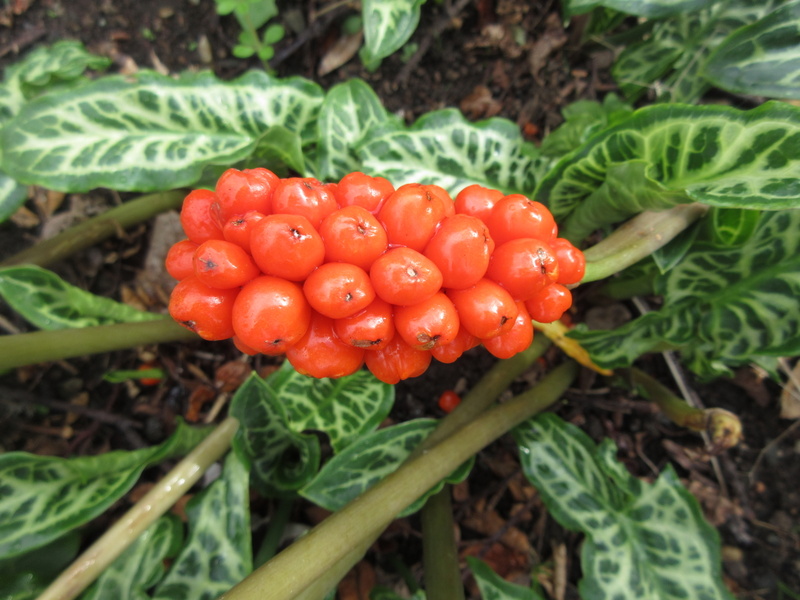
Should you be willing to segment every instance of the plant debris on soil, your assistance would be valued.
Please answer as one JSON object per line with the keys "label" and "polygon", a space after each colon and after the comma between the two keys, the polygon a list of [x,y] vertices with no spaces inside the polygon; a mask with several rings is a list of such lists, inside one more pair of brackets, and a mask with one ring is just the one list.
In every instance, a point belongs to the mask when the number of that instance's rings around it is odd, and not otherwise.
{"label": "plant debris on soil", "polygon": [[[370,73],[361,66],[353,46],[342,43],[341,24],[355,9],[339,1],[286,3],[279,18],[287,31],[270,66],[277,76],[302,75],[328,87],[356,76],[369,82],[389,109],[410,122],[433,109],[456,106],[472,121],[497,116],[513,120],[533,143],[561,123],[560,109],[577,99],[600,99],[615,88],[610,74],[611,50],[579,45],[580,21],[564,30],[556,0],[447,0],[424,5],[420,26],[408,45]],[[743,368],[735,378],[704,384],[682,374],[703,405],[723,407],[741,416],[745,441],[721,455],[709,456],[700,435],[677,428],[623,386],[587,374],[554,410],[598,440],[608,436],[618,445],[620,458],[636,476],[651,479],[671,463],[721,535],[725,582],[740,599],[795,598],[800,591],[800,434],[797,386],[782,392],[786,418],[781,418],[781,388],[753,368]],[[210,422],[225,410],[226,401],[251,370],[267,375],[277,365],[267,356],[246,360],[228,343],[203,343],[145,348],[23,368],[0,377],[0,448],[67,457],[143,447],[164,440],[178,416],[193,422]],[[77,38],[92,51],[113,58],[116,73],[152,69],[167,73],[208,68],[227,80],[261,64],[230,55],[240,29],[234,18],[217,16],[213,0],[9,0],[0,11],[0,65],[6,67],[35,46]],[[558,600],[578,598],[580,536],[560,528],[547,514],[537,493],[522,475],[514,444],[506,437],[480,453],[471,477],[452,491],[461,554],[479,556],[504,577],[521,583],[536,577],[550,596]],[[174,214],[125,233],[54,267],[58,273],[81,288],[163,313],[171,283],[164,275],[161,257],[176,235]],[[420,524],[416,516],[396,521],[340,587],[341,599],[363,599],[376,582],[405,593],[422,584]],[[37,189],[14,220],[0,227],[2,257],[124,200],[112,192],[62,195]],[[434,364],[424,376],[398,385],[392,421],[441,415],[435,401],[445,389],[468,390],[494,360],[477,348],[453,365]],[[152,364],[162,367],[167,376],[155,385],[107,383],[103,373]],[[640,360],[639,366],[676,391],[677,385],[659,355]],[[323,518],[320,509],[297,502],[292,520],[305,527]],[[0,329],[7,334],[30,329],[4,305],[0,309]],[[515,386],[528,386],[558,353],[553,351]],[[254,524],[262,523],[274,507],[264,499],[253,505]],[[99,532],[115,516],[111,513],[91,525]],[[127,499],[131,503],[143,491],[144,481]],[[465,570],[470,597],[479,597]]]}

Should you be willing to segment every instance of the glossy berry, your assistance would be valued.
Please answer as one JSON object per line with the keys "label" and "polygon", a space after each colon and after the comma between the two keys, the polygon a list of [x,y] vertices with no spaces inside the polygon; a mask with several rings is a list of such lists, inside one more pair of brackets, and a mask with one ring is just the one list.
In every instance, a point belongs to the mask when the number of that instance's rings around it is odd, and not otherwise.
{"label": "glossy berry", "polygon": [[343,177],[339,182],[335,191],[335,197],[340,207],[359,206],[373,214],[377,214],[384,202],[396,189],[386,178],[369,176],[361,172],[351,172]]}
{"label": "glossy berry", "polygon": [[319,229],[325,248],[325,261],[330,262],[345,262],[353,264],[368,271],[375,260],[386,251],[388,244],[386,232],[375,216],[366,209],[360,206],[347,206],[334,212],[324,219]]}
{"label": "glossy berry", "polygon": [[378,214],[378,218],[385,228],[390,246],[403,246],[421,252],[433,236],[443,218],[454,211],[452,206],[448,207],[445,201],[434,191],[422,184],[406,184],[397,189],[394,193],[387,198]]}
{"label": "glossy berry", "polygon": [[557,230],[555,222],[549,210],[541,203],[531,200],[520,194],[512,194],[501,199],[494,206],[487,222],[490,232],[498,247],[511,240],[521,238],[533,238],[545,241],[549,240]]}
{"label": "glossy berry", "polygon": [[497,336],[511,329],[518,314],[518,308],[510,293],[497,284],[484,278],[475,285],[464,290],[448,290],[447,294],[457,309],[462,326],[475,336],[481,339],[485,339]]}
{"label": "glossy berry", "polygon": [[445,390],[439,397],[437,404],[442,411],[448,414],[454,410],[461,402],[461,397],[452,390]]}
{"label": "glossy berry", "polygon": [[448,344],[444,345],[438,345],[430,350],[434,358],[443,363],[449,364],[454,362],[460,358],[464,352],[473,348],[480,344],[480,340],[461,325],[457,334],[454,340]]}
{"label": "glossy berry", "polygon": [[235,347],[241,352],[250,356],[258,355],[258,351],[244,343],[238,336],[235,335],[231,338]]}
{"label": "glossy berry", "polygon": [[375,377],[388,384],[395,384],[402,380],[419,376],[426,371],[431,361],[431,353],[427,351],[416,350],[406,343],[400,335],[395,335],[385,348],[364,353],[365,364]]}
{"label": "glossy berry", "polygon": [[555,254],[558,264],[558,277],[556,282],[565,285],[576,284],[582,280],[585,273],[586,261],[583,252],[572,244],[569,240],[562,238],[556,238],[548,242]]}
{"label": "glossy berry", "polygon": [[286,357],[292,365],[299,373],[318,378],[338,378],[353,374],[362,366],[364,359],[364,349],[355,347],[344,343],[337,338],[333,330],[333,320],[318,313],[313,313],[309,327],[303,337],[286,350]]}
{"label": "glossy berry", "polygon": [[235,215],[240,215],[250,211],[256,211],[266,215],[272,212],[271,207],[273,193],[280,180],[272,171],[262,168],[241,170],[233,169],[226,170],[218,180],[215,189],[219,203],[219,211],[221,219],[225,222]]}
{"label": "glossy berry", "polygon": [[187,238],[196,243],[200,244],[210,239],[224,239],[219,212],[218,198],[213,191],[201,189],[191,191],[184,200],[180,214],[180,221]]}
{"label": "glossy berry", "polygon": [[325,249],[321,236],[306,218],[300,215],[275,214],[266,216],[255,225],[251,234],[250,242],[253,259],[264,274],[281,277],[290,281],[302,281],[324,261]]}
{"label": "glossy berry", "polygon": [[443,292],[438,292],[428,299],[417,304],[409,306],[395,306],[394,316],[395,326],[399,335],[403,338],[406,343],[419,350],[430,350],[439,345],[447,345],[455,339],[459,329],[459,316],[451,300]]}
{"label": "glossy berry", "polygon": [[350,316],[366,308],[375,298],[375,293],[369,275],[360,267],[347,263],[327,263],[322,265],[308,276],[303,286],[305,296],[312,308],[318,312],[332,319],[337,319]]}
{"label": "glossy berry", "polygon": [[189,276],[194,274],[193,257],[194,253],[199,245],[187,239],[175,243],[171,247],[167,254],[165,261],[165,267],[170,276],[179,281]]}
{"label": "glossy berry", "polygon": [[519,311],[513,326],[505,333],[483,341],[484,347],[494,356],[501,359],[507,359],[528,348],[533,341],[534,331],[531,318],[523,302],[517,302],[518,311]]}
{"label": "glossy berry", "polygon": [[442,286],[442,274],[433,262],[420,253],[410,248],[398,247],[388,251],[375,260],[370,270],[370,277],[377,295],[386,302],[396,305],[410,305],[418,303],[432,297]]}
{"label": "glossy berry", "polygon": [[273,355],[282,354],[305,334],[311,320],[311,310],[300,287],[296,284],[281,278],[269,276],[261,276],[252,280],[243,287],[233,307],[232,320],[236,336],[247,346],[265,354]]}
{"label": "glossy berry", "polygon": [[456,197],[454,204],[456,213],[468,215],[478,218],[485,223],[487,223],[493,207],[505,195],[500,191],[487,188],[477,184],[473,184],[460,191]]}
{"label": "glossy berry", "polygon": [[385,347],[395,334],[395,330],[392,305],[377,297],[371,304],[361,311],[351,316],[334,320],[334,330],[337,336],[344,342],[355,347],[370,350],[376,350]]}
{"label": "glossy berry", "polygon": [[565,312],[569,309],[572,304],[572,296],[570,290],[563,285],[555,283],[538,292],[535,296],[526,301],[525,305],[532,319],[541,323],[550,323],[560,319]]}
{"label": "glossy berry", "polygon": [[520,238],[508,242],[496,248],[492,256],[487,270],[486,277],[503,286],[515,299],[526,300],[536,294],[540,290],[556,281],[559,274],[559,270],[554,251],[549,245],[540,240],[529,238]]}
{"label": "glossy berry", "polygon": [[446,288],[463,289],[472,286],[485,275],[495,245],[485,224],[476,217],[457,214],[444,219],[436,233],[427,245],[423,254],[434,262],[441,272],[443,279],[442,286]]}
{"label": "glossy berry", "polygon": [[267,216],[259,211],[249,211],[242,214],[236,215],[230,218],[223,226],[223,235],[225,239],[238,245],[247,252],[251,252],[250,239],[252,231],[257,223]]}
{"label": "glossy berry", "polygon": [[261,273],[249,254],[238,245],[224,240],[209,240],[199,246],[193,256],[194,271],[199,280],[211,287],[218,289],[227,289],[240,287]]}
{"label": "glossy berry", "polygon": [[313,178],[294,178],[282,179],[275,190],[272,200],[272,214],[288,214],[305,216],[315,229],[321,224],[322,220],[338,208],[333,190],[329,184],[324,184]]}
{"label": "glossy berry", "polygon": [[239,289],[229,289],[223,290],[211,288],[200,281],[196,276],[192,275],[179,282],[171,293],[168,310],[173,319],[188,329],[195,332],[202,338],[208,340],[224,340],[233,336],[232,313],[235,301],[239,294]]}

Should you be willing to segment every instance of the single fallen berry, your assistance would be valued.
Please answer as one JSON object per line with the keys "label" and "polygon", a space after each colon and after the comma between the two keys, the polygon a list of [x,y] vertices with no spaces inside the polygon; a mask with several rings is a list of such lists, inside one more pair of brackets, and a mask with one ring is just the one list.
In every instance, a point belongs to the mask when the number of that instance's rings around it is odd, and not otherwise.
{"label": "single fallen berry", "polygon": [[446,390],[439,396],[438,403],[439,408],[444,412],[448,414],[454,410],[461,402],[461,397],[452,390]]}

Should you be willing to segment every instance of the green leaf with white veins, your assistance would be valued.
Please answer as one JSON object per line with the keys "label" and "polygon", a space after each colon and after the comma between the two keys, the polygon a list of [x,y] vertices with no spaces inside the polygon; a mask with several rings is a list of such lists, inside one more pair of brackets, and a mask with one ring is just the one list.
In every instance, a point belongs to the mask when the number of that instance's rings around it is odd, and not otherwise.
{"label": "green leaf with white veins", "polygon": [[268,383],[254,374],[237,390],[231,402],[230,415],[238,419],[241,425],[240,433],[233,439],[233,449],[251,462],[252,485],[264,495],[277,496],[296,490],[309,481],[317,472],[320,460],[320,445],[316,436],[300,434],[291,428],[283,400]]}
{"label": "green leaf with white veins", "polygon": [[334,451],[338,453],[355,440],[376,429],[388,415],[394,403],[394,386],[380,382],[366,370],[361,370],[351,375],[336,379],[319,379],[299,374],[287,361],[265,381],[280,400],[287,414],[289,427],[294,431],[318,430],[327,433]]}
{"label": "green leaf with white veins", "polygon": [[24,201],[27,196],[27,186],[22,185],[0,170],[0,222],[4,221],[14,213]]}
{"label": "green leaf with white veins", "polygon": [[420,7],[426,0],[362,0],[362,16],[364,32],[364,46],[360,53],[363,62],[367,68],[372,70],[376,68],[382,59],[390,55],[402,47],[415,31],[420,20]]}
{"label": "green leaf with white veins", "polygon": [[[416,419],[379,430],[363,436],[327,462],[316,477],[299,491],[302,496],[327,509],[334,511],[339,509],[397,469],[410,454],[437,425],[434,419]],[[428,497],[442,489],[444,483],[458,483],[466,478],[475,459],[470,459],[461,465],[445,479],[403,511],[400,516],[411,514],[421,508]]]}
{"label": "green leaf with white veins", "polygon": [[563,527],[586,534],[581,553],[582,579],[579,584],[579,594],[585,600],[613,599],[618,600],[734,600],[722,581],[719,537],[715,529],[704,521],[698,502],[681,484],[671,467],[666,468],[654,483],[649,484],[631,476],[616,458],[616,446],[607,438],[598,448],[583,431],[547,412],[522,424],[514,432],[520,451],[523,472],[539,492],[552,515]]}
{"label": "green leaf with white veins", "polygon": [[68,283],[52,272],[41,267],[23,266],[0,268],[0,295],[8,304],[33,325],[46,330],[86,327],[115,323],[149,321],[168,318],[164,315],[141,311],[130,306],[110,299],[92,294]]}
{"label": "green leaf with white veins", "polygon": [[322,91],[315,83],[299,78],[275,79],[262,72],[252,71],[233,81],[223,82],[209,73],[191,74],[175,79],[144,71],[132,81],[126,77],[108,77],[67,92],[47,94],[28,103],[0,132],[0,141],[6,149],[0,168],[15,175],[20,181],[65,191],[85,191],[98,187],[136,191],[149,191],[191,185],[200,177],[204,166],[231,163],[244,159],[252,153],[261,135],[275,124],[299,134],[305,145],[316,139],[316,119],[322,100]]}
{"label": "green leaf with white veins", "polygon": [[[664,208],[677,202],[696,201],[715,206],[768,210],[798,207],[800,201],[800,109],[779,102],[770,102],[749,111],[717,106],[657,105],[641,109],[625,120],[593,137],[579,149],[563,158],[544,178],[536,193],[536,198],[546,204],[560,223],[566,218],[565,228],[569,229],[572,220],[578,224],[577,231],[585,232],[589,213],[597,218],[592,228],[601,227],[649,207]],[[627,209],[617,201],[614,212],[603,210],[626,183],[618,179],[615,186],[608,187],[609,172],[629,162],[638,162],[646,167],[639,173],[648,179],[648,187],[653,193],[647,203],[630,204]],[[595,194],[605,184],[607,189],[602,193]],[[664,193],[654,193],[660,187]]]}
{"label": "green leaf with white veins", "polygon": [[386,125],[371,131],[367,142],[358,148],[357,153],[362,163],[370,172],[379,173],[397,186],[412,182],[441,185],[453,195],[473,182],[509,193],[530,194],[536,185],[538,176],[549,164],[549,159],[543,159],[533,145],[524,141],[517,125],[505,119],[494,118],[472,124],[456,109],[445,109],[426,114],[408,128]]}
{"label": "green leaf with white veins", "polygon": [[248,465],[235,453],[230,453],[225,460],[222,475],[187,504],[186,511],[189,523],[189,533],[187,541],[166,576],[156,589],[152,600],[173,600],[177,598],[196,600],[214,600],[239,582],[252,571],[252,557],[249,500]]}
{"label": "green leaf with white veins", "polygon": [[111,598],[118,600],[150,600],[149,590],[163,578],[165,571],[164,562],[174,557],[178,552],[183,541],[183,525],[175,515],[167,515],[160,518],[135,540],[133,544],[104,571],[97,580],[79,600],[105,600]]}
{"label": "green leaf with white veins", "polygon": [[564,10],[567,18],[588,12],[599,6],[605,7],[626,13],[651,18],[656,18],[698,10],[711,3],[714,0],[566,0]]}
{"label": "green leaf with white veins", "polygon": [[704,76],[716,85],[728,91],[754,95],[762,95],[770,97],[800,99],[800,1],[795,0],[774,11],[756,23],[737,30],[718,46],[705,65]]}
{"label": "green leaf with white veins", "polygon": [[466,560],[480,591],[481,600],[544,600],[544,596],[530,588],[509,582],[491,569],[488,564],[473,556],[467,556]]}
{"label": "green leaf with white veins", "polygon": [[47,543],[84,524],[103,512],[130,490],[145,467],[175,456],[183,455],[199,443],[208,432],[208,428],[192,428],[179,421],[179,427],[171,437],[159,446],[133,451],[115,451],[96,456],[88,456],[69,459],[36,455],[20,452],[0,453],[0,559],[18,555]]}
{"label": "green leaf with white veins", "polygon": [[351,79],[344,83],[337,84],[327,93],[321,109],[319,118],[318,169],[318,178],[325,180],[338,180],[351,172],[359,170],[362,166],[355,152],[356,147],[364,141],[370,129],[389,120],[399,125],[399,119],[386,111],[377,95],[367,83],[359,79]]}
{"label": "green leaf with white veins", "polygon": [[602,367],[613,368],[629,365],[643,353],[671,348],[680,350],[686,363],[697,373],[707,377],[727,373],[729,367],[745,364],[760,357],[792,356],[800,352],[800,248],[800,210],[764,213],[756,230],[747,242],[739,246],[716,246],[706,243],[696,243],[679,264],[656,281],[656,293],[664,295],[664,305],[660,310],[648,313],[614,330],[590,330],[577,328],[571,333]]}

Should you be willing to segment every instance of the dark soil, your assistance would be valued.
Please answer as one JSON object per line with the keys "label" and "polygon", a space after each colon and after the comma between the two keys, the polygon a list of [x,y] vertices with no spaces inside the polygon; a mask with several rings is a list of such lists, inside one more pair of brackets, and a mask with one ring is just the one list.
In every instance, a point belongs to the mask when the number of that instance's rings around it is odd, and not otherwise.
{"label": "dark soil", "polygon": [[[280,14],[289,34],[278,46],[271,66],[278,76],[299,75],[318,81],[325,88],[354,76],[368,80],[388,108],[410,121],[433,109],[456,105],[472,120],[498,115],[515,121],[533,142],[561,123],[560,108],[579,98],[600,98],[614,87],[608,71],[610,52],[577,45],[579,21],[566,32],[561,28],[556,0],[481,0],[469,1],[425,4],[421,24],[408,49],[389,58],[373,74],[365,71],[356,57],[328,75],[318,76],[317,67],[339,36],[339,26],[353,10],[334,2],[289,3]],[[670,462],[701,501],[707,517],[722,537],[726,582],[739,598],[796,598],[800,592],[800,460],[800,428],[779,417],[779,386],[759,380],[743,386],[741,378],[752,379],[753,371],[743,370],[740,379],[689,383],[707,406],[720,406],[739,414],[745,426],[744,442],[710,461],[698,436],[675,427],[625,389],[587,374],[556,410],[598,440],[610,436],[620,448],[620,457],[635,475],[651,479]],[[223,380],[235,385],[243,372],[239,354],[226,344],[166,345],[26,368],[0,377],[0,438],[3,448],[66,456],[135,448],[163,440],[178,415],[198,421],[209,412]],[[81,40],[90,50],[113,57],[115,71],[155,68],[167,72],[207,68],[228,79],[261,65],[230,56],[240,29],[234,19],[216,15],[213,0],[10,0],[0,12],[0,66],[5,67],[30,48],[68,38]],[[580,537],[559,528],[546,514],[537,495],[521,476],[513,443],[505,439],[481,453],[469,481],[455,488],[454,498],[463,554],[478,554],[509,579],[524,580],[533,570],[547,587],[553,580],[553,570],[566,569],[569,583],[563,591],[549,589],[555,598],[578,598]],[[54,267],[64,278],[94,292],[164,310],[164,295],[140,285],[144,254],[153,236],[151,227],[142,227]],[[484,351],[474,350],[455,365],[435,364],[424,376],[398,386],[394,420],[441,415],[435,401],[444,389],[467,390],[493,362]],[[397,521],[359,568],[358,579],[403,587],[398,560],[416,577],[420,574],[419,521],[414,518]],[[23,227],[20,220],[2,227],[0,253],[4,257],[36,238],[51,217],[42,211],[42,193],[26,206],[40,219]],[[154,358],[171,376],[155,388],[107,384],[101,376],[111,369],[133,368]],[[114,194],[99,192],[87,198],[68,197],[56,215],[81,202],[97,210],[121,200]],[[660,356],[643,360],[640,366],[676,389]],[[6,333],[30,327],[2,306],[0,324]],[[293,518],[305,522],[316,519],[315,510],[298,505]],[[264,371],[275,364],[261,357],[246,365]],[[535,371],[514,385],[520,390],[536,376]],[[270,503],[257,502],[254,511],[270,511]],[[558,352],[549,353],[546,360],[559,361]],[[342,598],[359,597],[343,589]]]}

